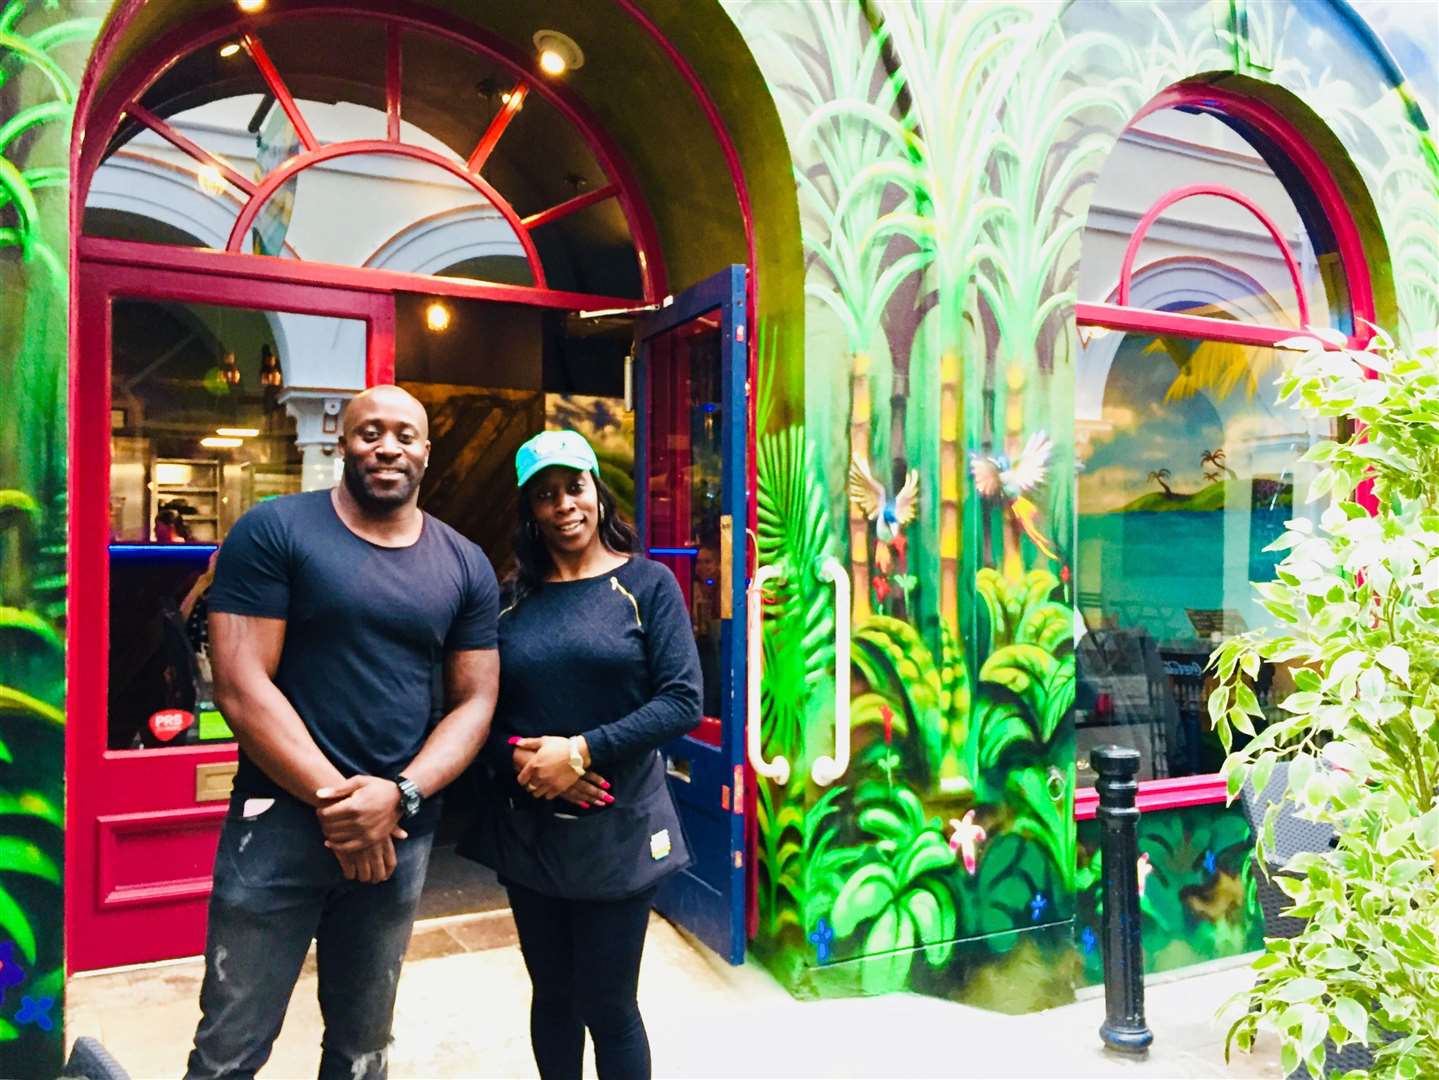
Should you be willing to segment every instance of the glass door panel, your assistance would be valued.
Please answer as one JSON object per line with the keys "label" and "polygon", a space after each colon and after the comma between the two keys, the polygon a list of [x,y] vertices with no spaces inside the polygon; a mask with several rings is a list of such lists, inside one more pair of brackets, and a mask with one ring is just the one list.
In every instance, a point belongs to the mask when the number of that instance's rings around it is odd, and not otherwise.
{"label": "glass door panel", "polygon": [[664,748],[671,784],[694,858],[693,866],[665,881],[655,906],[732,963],[743,961],[745,942],[744,571],[744,540],[748,508],[745,486],[747,349],[745,345],[745,268],[734,267],[681,294],[640,328],[636,441],[637,517],[647,556],[671,568],[684,594],[700,656],[703,679],[703,720],[694,731]]}

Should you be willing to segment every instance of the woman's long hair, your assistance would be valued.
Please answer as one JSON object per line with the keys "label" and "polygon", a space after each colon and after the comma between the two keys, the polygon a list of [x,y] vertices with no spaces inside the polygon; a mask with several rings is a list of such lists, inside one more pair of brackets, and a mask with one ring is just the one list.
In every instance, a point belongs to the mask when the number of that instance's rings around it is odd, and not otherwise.
{"label": "woman's long hair", "polygon": [[[529,496],[531,480],[521,489],[518,504],[518,523],[513,536],[513,548],[516,560],[516,570],[510,582],[510,603],[514,604],[539,590],[554,569],[553,561],[531,510]],[[632,554],[639,549],[639,537],[634,527],[619,516],[616,509],[617,503],[613,492],[597,473],[590,471],[589,476],[596,489],[599,511],[598,533],[601,541],[608,550],[620,554]]]}

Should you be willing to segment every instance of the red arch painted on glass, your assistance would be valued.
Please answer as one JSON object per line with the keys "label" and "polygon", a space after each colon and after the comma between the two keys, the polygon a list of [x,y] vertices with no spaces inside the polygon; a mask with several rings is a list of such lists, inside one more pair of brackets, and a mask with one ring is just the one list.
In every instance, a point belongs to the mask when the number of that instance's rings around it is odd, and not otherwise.
{"label": "red arch painted on glass", "polygon": [[[144,0],[125,0],[102,36],[86,72],[76,106],[82,134],[72,145],[71,174],[74,180],[71,210],[72,236],[78,236],[90,176],[99,165],[129,103],[137,100],[159,75],[188,54],[244,34],[257,34],[293,18],[366,18],[432,36],[490,58],[558,110],[577,130],[613,186],[630,231],[639,264],[643,299],[653,303],[664,296],[668,286],[657,229],[640,194],[639,185],[618,148],[590,112],[565,89],[537,72],[532,59],[481,27],[454,16],[403,1],[383,3],[378,0],[354,0],[344,5],[322,3],[243,16],[228,5],[178,26],[154,42],[118,73],[101,95],[97,77],[117,47],[122,31],[133,19]],[[399,62],[385,57],[387,137],[398,124],[400,105],[398,94]],[[391,149],[397,144],[383,140]]]}
{"label": "red arch painted on glass", "polygon": [[414,159],[439,167],[468,183],[497,209],[515,233],[526,253],[535,287],[542,289],[547,287],[539,256],[529,232],[511,205],[483,178],[434,151],[404,143],[393,143],[386,140],[356,140],[326,145],[290,158],[266,176],[249,200],[232,227],[226,249],[230,253],[240,253],[245,237],[265,202],[286,182],[308,168],[326,161],[362,154],[380,154]]}
{"label": "red arch painted on glass", "polygon": [[1138,112],[1131,125],[1159,110],[1172,108],[1204,111],[1241,120],[1270,141],[1292,163],[1313,194],[1335,236],[1336,245],[1345,273],[1355,325],[1355,336],[1369,337],[1359,324],[1375,322],[1376,315],[1371,278],[1361,232],[1333,174],[1318,151],[1288,119],[1270,105],[1230,89],[1199,82],[1185,82],[1161,92]]}
{"label": "red arch painted on glass", "polygon": [[1148,231],[1165,210],[1185,199],[1202,196],[1214,196],[1234,202],[1249,211],[1267,230],[1282,254],[1296,294],[1300,324],[1307,327],[1310,322],[1308,301],[1297,261],[1277,223],[1254,201],[1239,191],[1222,185],[1196,184],[1173,190],[1160,197],[1141,218],[1130,240],[1123,257],[1119,277],[1117,301],[1120,306],[1130,307],[1131,279],[1136,258]]}

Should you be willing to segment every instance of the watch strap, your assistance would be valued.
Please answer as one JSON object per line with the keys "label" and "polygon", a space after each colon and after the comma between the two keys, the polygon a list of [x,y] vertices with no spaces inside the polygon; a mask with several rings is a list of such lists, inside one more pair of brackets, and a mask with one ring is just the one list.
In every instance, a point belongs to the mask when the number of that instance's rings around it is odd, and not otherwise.
{"label": "watch strap", "polygon": [[405,776],[399,775],[394,778],[394,782],[399,789],[402,817],[406,820],[413,818],[418,814],[423,802],[423,795],[415,784]]}

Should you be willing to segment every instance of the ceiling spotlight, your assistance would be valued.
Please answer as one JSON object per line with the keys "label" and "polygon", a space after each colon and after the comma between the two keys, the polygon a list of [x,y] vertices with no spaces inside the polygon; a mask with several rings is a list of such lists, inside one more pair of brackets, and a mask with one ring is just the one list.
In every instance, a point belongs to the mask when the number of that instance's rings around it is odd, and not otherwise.
{"label": "ceiling spotlight", "polygon": [[259,429],[255,428],[225,427],[217,427],[216,431],[216,435],[229,438],[244,438],[255,437],[260,434]]}
{"label": "ceiling spotlight", "polygon": [[208,448],[237,448],[243,445],[243,439],[236,437],[209,436],[200,439],[200,446]]}
{"label": "ceiling spotlight", "polygon": [[447,306],[438,301],[433,301],[425,308],[425,319],[427,328],[432,332],[439,333],[446,331],[451,323],[451,313]]}
{"label": "ceiling spotlight", "polygon": [[241,50],[240,44],[236,42],[228,42],[220,47],[219,52],[220,57],[225,58],[231,58],[238,54]]}
{"label": "ceiling spotlight", "polygon": [[267,0],[236,0],[236,6],[242,13],[249,14],[254,14],[263,10],[267,4]]}
{"label": "ceiling spotlight", "polygon": [[197,182],[200,188],[209,195],[216,196],[223,194],[227,188],[227,182],[217,165],[207,163],[199,166],[196,171]]}
{"label": "ceiling spotlight", "polygon": [[539,30],[532,37],[537,52],[538,64],[543,73],[553,76],[563,75],[567,70],[576,70],[584,65],[584,54],[574,40],[561,32],[552,30]]}

